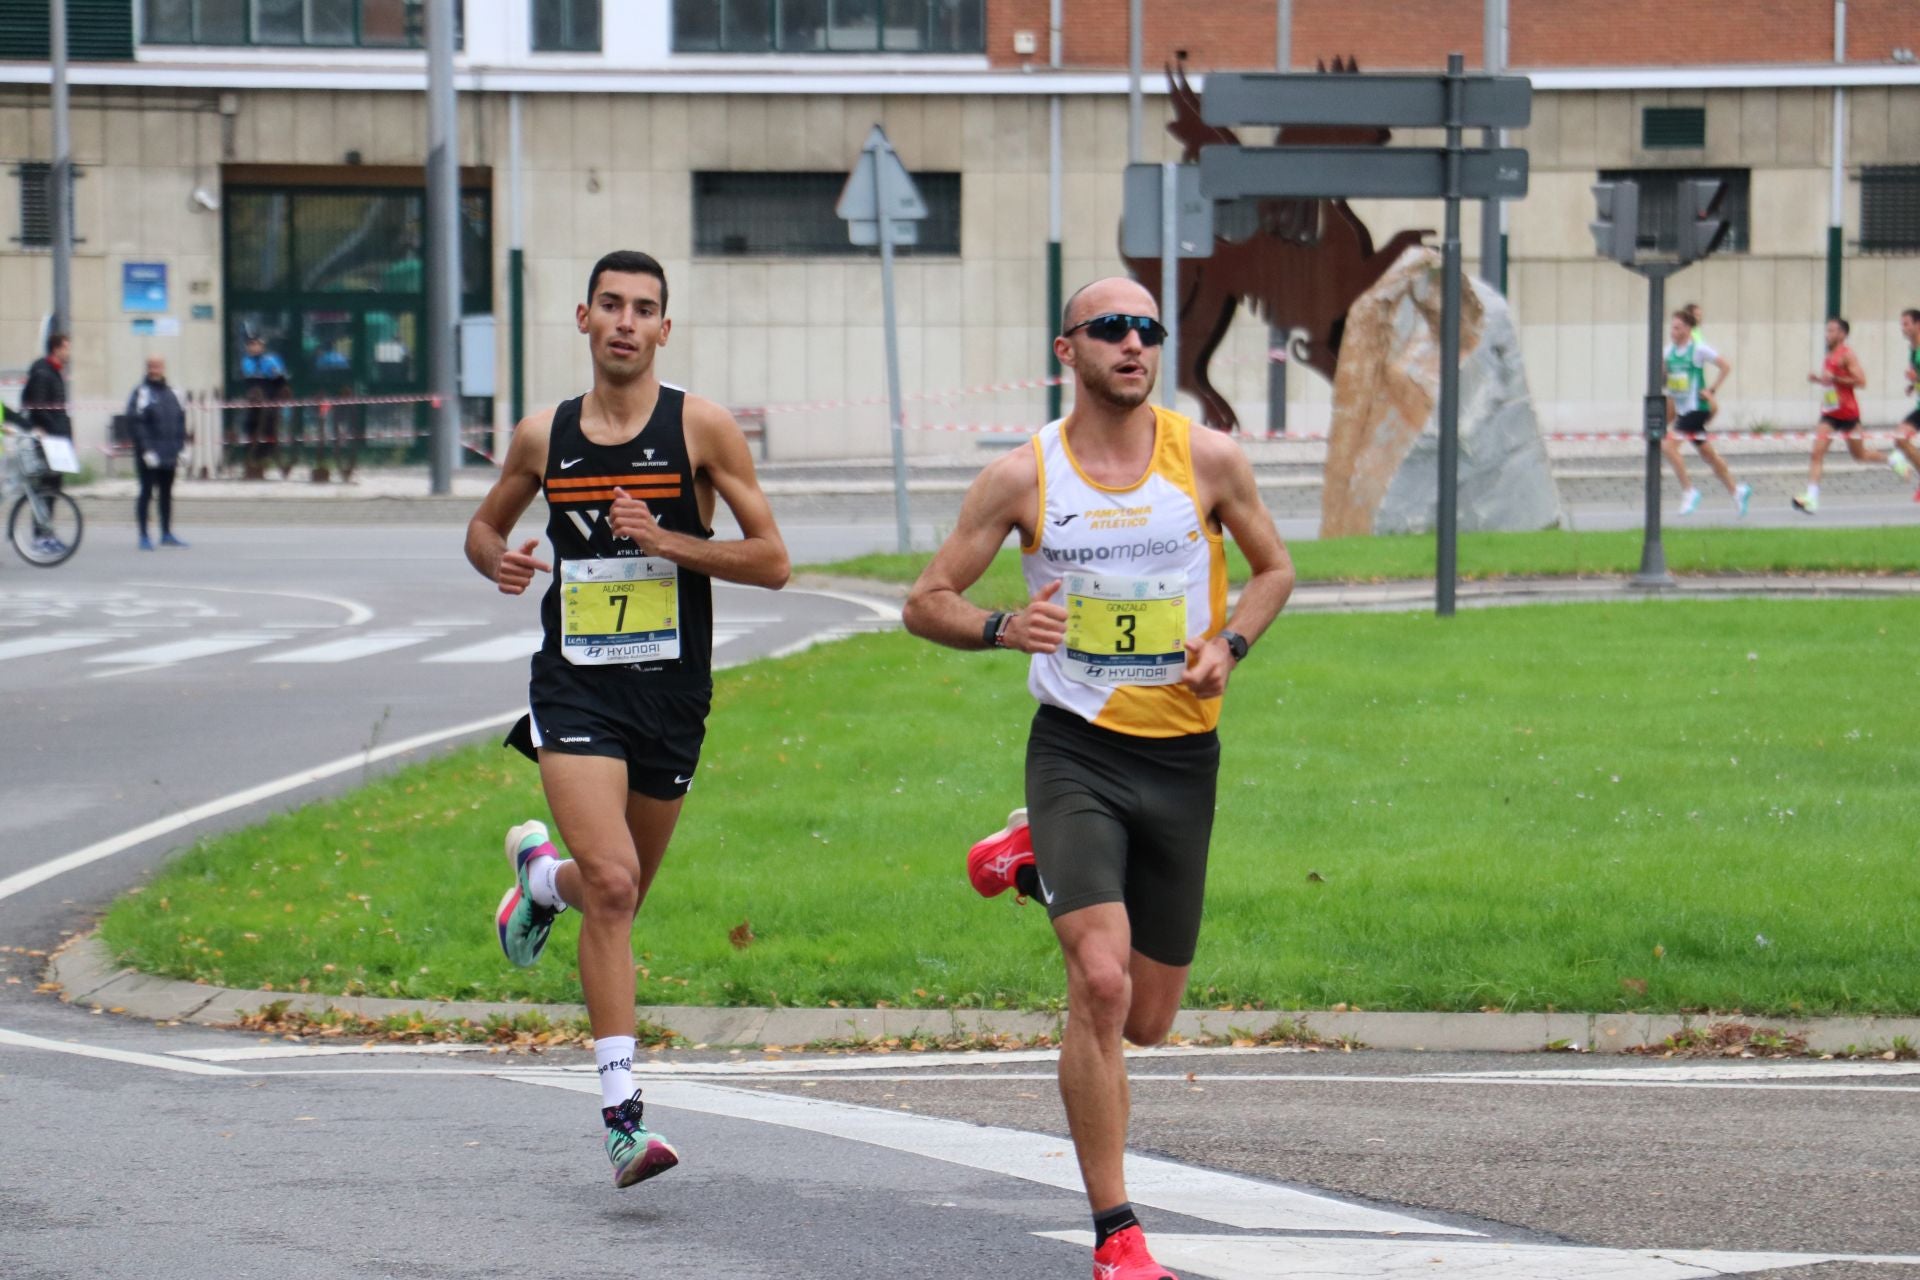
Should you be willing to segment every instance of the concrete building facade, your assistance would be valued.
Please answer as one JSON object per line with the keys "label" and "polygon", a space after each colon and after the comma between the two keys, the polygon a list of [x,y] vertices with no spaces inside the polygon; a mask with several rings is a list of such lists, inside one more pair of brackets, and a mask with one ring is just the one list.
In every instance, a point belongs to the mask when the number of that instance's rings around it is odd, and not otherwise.
{"label": "concrete building facade", "polygon": [[[578,392],[589,372],[572,317],[593,259],[610,247],[646,248],[668,267],[675,330],[662,358],[663,376],[764,419],[770,454],[786,459],[876,456],[887,448],[879,263],[837,241],[830,203],[870,127],[879,122],[937,207],[924,243],[898,269],[902,368],[913,449],[951,453],[972,437],[1033,429],[1045,418],[1050,96],[1061,99],[1065,284],[1119,271],[1120,172],[1128,160],[1124,5],[1064,0],[1061,72],[1047,70],[1049,0],[928,0],[897,28],[830,16],[816,31],[772,1],[567,4],[565,49],[547,0],[467,0],[459,73],[468,310],[495,315],[496,395],[468,402],[469,418],[504,430],[510,423],[512,228],[524,249],[524,402],[536,407]],[[1630,430],[1644,374],[1645,286],[1592,250],[1590,185],[1602,174],[1715,174],[1735,184],[1740,224],[1729,250],[1670,281],[1668,300],[1703,303],[1709,335],[1734,364],[1726,426],[1803,428],[1816,413],[1804,376],[1818,359],[1839,103],[1843,303],[1872,382],[1863,400],[1871,421],[1904,414],[1898,311],[1920,305],[1920,27],[1900,0],[1852,0],[1844,60],[1834,60],[1834,6],[1817,0],[1765,0],[1738,21],[1677,34],[1661,5],[1510,0],[1508,63],[1536,82],[1532,125],[1511,139],[1531,152],[1531,193],[1510,208],[1508,285],[1542,422],[1550,431]],[[267,44],[198,42],[199,0],[131,5],[131,58],[73,64],[75,390],[83,442],[98,444],[150,351],[169,356],[179,386],[233,391],[243,334],[263,325],[288,358],[300,394],[406,394],[424,385],[417,193],[427,128],[420,53],[375,44],[377,0],[359,0],[359,44]],[[50,295],[50,263],[32,187],[52,153],[46,62],[22,58],[0,67],[0,368],[25,365],[34,353]],[[1481,3],[1295,0],[1295,66],[1351,55],[1367,70],[1436,68],[1452,48],[1480,63]],[[1270,0],[1146,1],[1145,160],[1175,159],[1162,66],[1182,53],[1197,88],[1208,70],[1272,66],[1276,7]],[[1268,334],[1244,315],[1214,363],[1214,379],[1249,425],[1266,423]],[[1439,205],[1355,203],[1378,243],[1402,228],[1439,228]],[[1329,386],[1305,371],[1290,379],[1291,427],[1324,429]],[[162,309],[134,298],[127,265],[166,268]],[[1478,209],[1469,206],[1464,242],[1475,265]],[[403,430],[414,410],[394,407],[378,420]]]}

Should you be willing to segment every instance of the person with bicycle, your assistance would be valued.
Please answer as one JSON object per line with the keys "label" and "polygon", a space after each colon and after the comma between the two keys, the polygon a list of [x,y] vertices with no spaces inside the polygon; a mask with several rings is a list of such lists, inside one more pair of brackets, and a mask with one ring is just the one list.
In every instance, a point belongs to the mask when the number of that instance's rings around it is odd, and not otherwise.
{"label": "person with bicycle", "polygon": [[[47,335],[44,355],[31,365],[22,397],[22,405],[28,424],[37,439],[50,436],[71,440],[72,433],[66,372],[70,359],[70,340],[65,333],[51,332]],[[38,550],[51,557],[65,550],[50,527],[37,524],[35,534],[41,545]],[[46,467],[37,481],[43,494],[51,498],[62,493],[61,472]]]}

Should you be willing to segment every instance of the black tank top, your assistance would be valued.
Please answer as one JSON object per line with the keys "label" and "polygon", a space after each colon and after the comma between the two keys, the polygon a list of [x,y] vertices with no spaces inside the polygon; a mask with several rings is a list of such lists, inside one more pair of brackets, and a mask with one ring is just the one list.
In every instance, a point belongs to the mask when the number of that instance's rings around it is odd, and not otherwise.
{"label": "black tank top", "polygon": [[[580,427],[582,396],[560,403],[552,420],[543,490],[549,506],[548,534],[555,558],[553,579],[542,603],[543,641],[537,662],[567,662],[562,644],[561,605],[565,562],[642,557],[633,542],[614,538],[607,522],[615,486],[645,501],[663,529],[708,540],[713,533],[702,521],[684,433],[684,390],[662,385],[656,407],[644,428],[630,442],[607,447],[590,441]],[[675,688],[707,688],[711,686],[713,614],[710,577],[681,567],[678,571],[679,657],[598,667],[612,675]]]}

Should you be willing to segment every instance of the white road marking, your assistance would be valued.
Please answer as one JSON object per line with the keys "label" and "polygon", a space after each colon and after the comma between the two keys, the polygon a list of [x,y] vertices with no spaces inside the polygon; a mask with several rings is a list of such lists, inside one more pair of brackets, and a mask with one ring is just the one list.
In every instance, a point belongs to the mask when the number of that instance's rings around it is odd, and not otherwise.
{"label": "white road marking", "polygon": [[346,662],[395,650],[439,638],[431,632],[412,632],[408,633],[366,633],[272,654],[253,659],[256,664],[326,664]]}
{"label": "white road marking", "polygon": [[898,623],[902,618],[902,609],[899,601],[828,589],[810,588],[792,588],[789,593],[812,595],[853,604],[868,609],[875,617]]}
{"label": "white road marking", "polygon": [[518,707],[512,711],[418,735],[371,750],[353,754],[203,803],[142,825],[121,834],[49,860],[0,880],[0,901],[54,877],[202,821],[371,764],[455,738],[500,728],[515,721],[523,712]]}
{"label": "white road marking", "polygon": [[25,637],[0,643],[0,660],[28,657],[86,647],[122,638],[110,635],[73,633],[57,634]]}
{"label": "white road marking", "polygon": [[371,1055],[432,1055],[491,1052],[495,1047],[483,1044],[429,1043],[425,1044],[364,1044],[241,1046],[169,1051],[169,1056],[213,1063]]}
{"label": "white road marking", "polygon": [[247,1073],[236,1069],[201,1063],[179,1061],[170,1057],[53,1040],[0,1029],[0,1045],[54,1052],[167,1070],[178,1073],[206,1075],[239,1075]]}
{"label": "white road marking", "polygon": [[1525,1082],[1574,1081],[1582,1082],[1635,1083],[1646,1080],[1669,1082],[1737,1082],[1791,1080],[1821,1077],[1920,1075],[1920,1061],[1825,1061],[1781,1060],[1572,1069],[1501,1070],[1428,1074],[1429,1079],[1494,1079]]}
{"label": "white road marking", "polygon": [[354,600],[325,594],[205,585],[131,582],[128,586],[153,588],[173,595],[183,591],[205,591],[231,594],[262,595],[322,603],[343,609],[348,616],[341,625],[358,626],[370,621],[375,615],[373,608]]}
{"label": "white road marking", "polygon": [[[645,1095],[651,1105],[793,1128],[921,1156],[1077,1193],[1083,1186],[1070,1141],[1052,1136],[823,1100],[674,1080],[650,1084]],[[1125,1174],[1133,1203],[1242,1229],[1474,1235],[1478,1233],[1285,1187],[1155,1158],[1128,1154]],[[599,1086],[593,1075],[554,1076],[501,1072],[501,1078],[597,1095]]]}
{"label": "white road marking", "polygon": [[540,648],[543,638],[542,633],[536,631],[493,637],[486,640],[430,655],[421,659],[422,663],[437,664],[453,663],[468,664],[496,663],[528,658]]}
{"label": "white road marking", "polygon": [[[1917,1256],[1777,1253],[1682,1250],[1625,1250],[1480,1240],[1397,1240],[1184,1235],[1156,1233],[1149,1238],[1156,1261],[1196,1280],[1268,1280],[1283,1275],[1384,1280],[1415,1276],[1452,1280],[1538,1280],[1542,1277],[1578,1276],[1582,1280],[1691,1280],[1840,1261],[1887,1264],[1920,1263]],[[1094,1239],[1089,1231],[1066,1231],[1035,1234],[1090,1249]]]}
{"label": "white road marking", "polygon": [[260,633],[227,633],[179,640],[92,657],[86,660],[92,664],[138,665],[149,668],[172,665],[195,659],[262,646],[273,642],[277,637]]}

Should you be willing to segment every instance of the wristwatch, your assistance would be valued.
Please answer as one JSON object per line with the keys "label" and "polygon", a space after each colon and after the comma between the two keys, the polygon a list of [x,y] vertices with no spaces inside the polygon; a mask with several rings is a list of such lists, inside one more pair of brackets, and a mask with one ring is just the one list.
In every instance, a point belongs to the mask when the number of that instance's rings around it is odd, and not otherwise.
{"label": "wristwatch", "polygon": [[1243,661],[1246,657],[1250,648],[1249,642],[1243,635],[1231,630],[1223,629],[1217,633],[1217,637],[1225,641],[1230,653],[1236,662]]}
{"label": "wristwatch", "polygon": [[983,648],[996,648],[1001,647],[1002,634],[1010,615],[1003,611],[993,611],[988,616],[983,627],[982,636]]}

